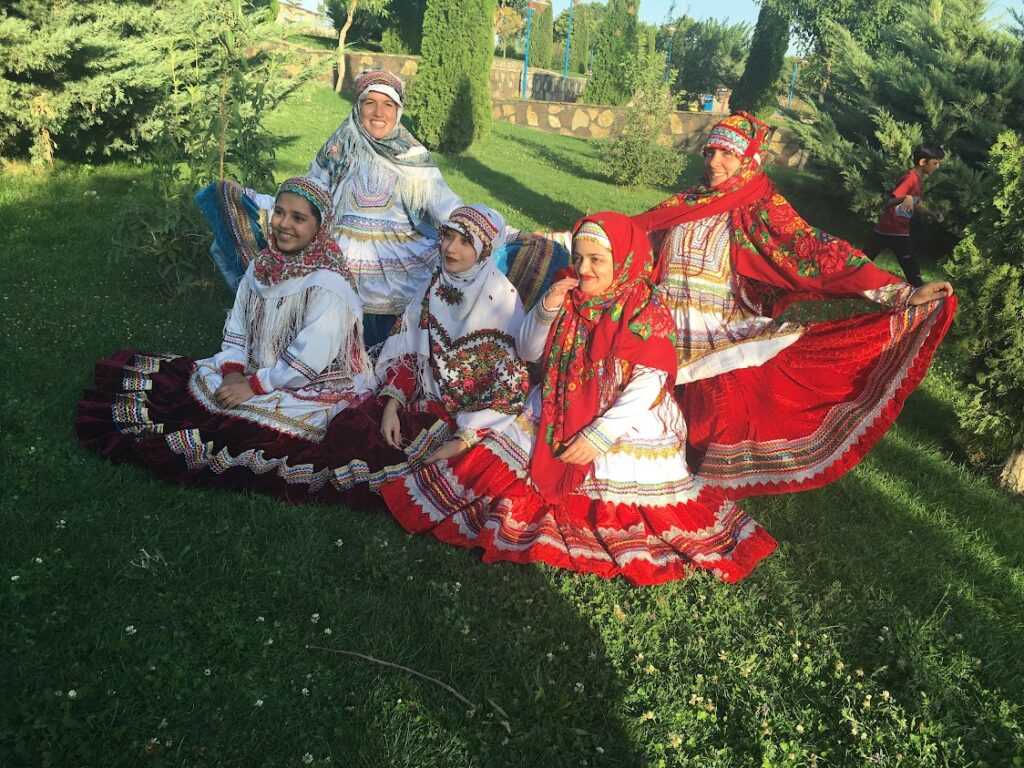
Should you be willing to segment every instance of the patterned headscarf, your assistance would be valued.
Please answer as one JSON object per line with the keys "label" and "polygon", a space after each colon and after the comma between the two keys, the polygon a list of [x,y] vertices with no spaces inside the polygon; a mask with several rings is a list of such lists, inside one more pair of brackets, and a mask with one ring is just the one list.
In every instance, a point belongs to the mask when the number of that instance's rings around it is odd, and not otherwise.
{"label": "patterned headscarf", "polygon": [[578,486],[593,467],[567,464],[555,458],[562,448],[613,404],[631,374],[633,366],[640,365],[666,371],[668,387],[674,382],[677,364],[674,343],[675,324],[668,310],[659,300],[652,282],[653,254],[648,236],[625,215],[615,212],[602,212],[582,218],[574,228],[574,239],[586,238],[610,242],[614,274],[611,286],[597,296],[586,295],[578,288],[570,291],[549,334],[543,362],[541,415],[531,463],[531,477],[544,497],[555,503]]}
{"label": "patterned headscarf", "polygon": [[382,68],[371,68],[362,71],[356,78],[354,84],[356,99],[360,103],[368,92],[379,92],[386,95],[402,108],[403,104],[404,84],[396,75]]}
{"label": "patterned headscarf", "polygon": [[[733,176],[713,188],[705,182],[675,195],[632,219],[652,237],[678,225],[728,212],[732,224],[731,249],[733,269],[743,282],[744,295],[759,304],[761,313],[778,315],[794,300],[832,295],[859,296],[862,292],[900,281],[894,276],[874,266],[864,254],[848,243],[808,224],[777,190],[762,168],[758,154],[770,130],[769,126],[744,112],[738,112],[714,126],[705,146],[737,150],[743,146],[740,166]],[[666,263],[660,262],[655,275],[656,281],[661,282]]]}
{"label": "patterned headscarf", "polygon": [[741,158],[751,158],[759,167],[761,163],[760,150],[773,129],[768,125],[744,111],[737,111],[714,126],[704,144],[704,150],[717,148],[731,152]]}
{"label": "patterned headscarf", "polygon": [[[481,205],[458,207],[443,225],[468,236],[473,242],[478,259],[472,267],[460,273],[449,273],[441,259],[428,284],[414,296],[396,329],[383,346],[378,361],[378,377],[386,380],[388,370],[414,354],[418,360],[417,376],[421,390],[429,392],[429,379],[438,385],[442,405],[450,416],[488,410],[509,414],[519,414],[529,387],[528,373],[516,351],[515,336],[525,315],[517,291],[489,256],[504,245],[505,221],[498,212]],[[463,419],[463,426],[474,427],[473,416]]]}
{"label": "patterned headscarf", "polygon": [[307,246],[298,253],[285,253],[280,250],[272,227],[268,234],[268,246],[254,259],[254,275],[258,282],[266,286],[275,285],[283,281],[305,276],[318,270],[326,270],[338,273],[354,286],[354,281],[337,245],[331,235],[333,205],[331,196],[327,189],[316,181],[305,177],[291,177],[278,188],[277,197],[286,192],[297,195],[307,200],[319,216],[320,224],[313,238]]}

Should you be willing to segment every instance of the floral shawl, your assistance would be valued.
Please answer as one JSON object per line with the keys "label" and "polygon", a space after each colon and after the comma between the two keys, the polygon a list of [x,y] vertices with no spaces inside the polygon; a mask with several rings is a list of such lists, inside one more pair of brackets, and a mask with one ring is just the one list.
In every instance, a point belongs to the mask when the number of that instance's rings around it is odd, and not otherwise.
{"label": "floral shawl", "polygon": [[657,296],[652,282],[653,254],[648,236],[627,216],[614,212],[603,212],[583,217],[574,225],[574,236],[587,221],[597,223],[610,239],[614,270],[613,284],[601,295],[588,296],[577,289],[570,291],[549,334],[543,360],[540,421],[530,466],[531,477],[545,499],[556,503],[575,489],[593,467],[562,463],[557,457],[566,444],[611,405],[628,382],[631,366],[640,365],[666,371],[668,387],[676,377],[675,328],[672,316]]}

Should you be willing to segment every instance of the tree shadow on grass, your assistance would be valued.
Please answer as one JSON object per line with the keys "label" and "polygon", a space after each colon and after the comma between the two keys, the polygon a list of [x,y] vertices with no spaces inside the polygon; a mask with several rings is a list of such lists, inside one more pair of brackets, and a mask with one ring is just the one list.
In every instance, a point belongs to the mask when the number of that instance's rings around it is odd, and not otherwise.
{"label": "tree shadow on grass", "polygon": [[546,143],[526,138],[520,133],[514,140],[517,145],[529,148],[532,153],[546,161],[559,170],[566,172],[577,178],[613,184],[614,180],[601,170],[601,161],[595,157],[590,164],[584,164],[580,162],[580,153],[567,148],[563,149],[553,147]]}
{"label": "tree shadow on grass", "polygon": [[522,213],[536,221],[548,221],[575,222],[583,213],[580,209],[542,194],[530,188],[514,177],[494,170],[469,155],[452,155],[447,158],[447,166],[461,173],[469,180],[486,189],[504,204]]}

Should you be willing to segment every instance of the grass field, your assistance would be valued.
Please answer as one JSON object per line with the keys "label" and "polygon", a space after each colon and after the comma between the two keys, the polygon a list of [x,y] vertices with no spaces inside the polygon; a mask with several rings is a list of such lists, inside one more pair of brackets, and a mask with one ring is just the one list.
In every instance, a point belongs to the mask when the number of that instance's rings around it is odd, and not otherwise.
{"label": "grass field", "polygon": [[[955,426],[941,357],[892,430],[856,471],[823,491],[748,501],[745,506],[780,542],[779,550],[741,585],[727,586],[702,573],[680,583],[642,589],[539,567],[484,566],[475,553],[405,535],[386,513],[356,514],[342,508],[292,507],[271,499],[169,486],[137,468],[109,465],[78,446],[71,431],[75,404],[97,358],[121,347],[204,356],[218,348],[228,292],[167,299],[152,264],[111,252],[113,222],[147,167],[62,167],[52,177],[12,172],[0,177],[0,209],[8,237],[0,275],[1,354],[8,364],[0,411],[0,581],[0,692],[0,766],[566,766],[1024,766],[1024,505],[964,468],[951,437]],[[577,140],[501,125],[464,156],[439,158],[446,177],[465,200],[495,205],[518,227],[568,227],[580,213],[611,207],[634,213],[664,197],[669,190],[615,188],[601,175],[599,148]],[[310,85],[271,120],[286,141],[279,155],[279,178],[300,172],[349,107],[322,86]],[[823,204],[821,178],[785,171],[776,180],[811,221],[857,240],[861,227]],[[307,647],[348,649],[418,670],[452,686],[473,708],[439,686],[396,669]]]}

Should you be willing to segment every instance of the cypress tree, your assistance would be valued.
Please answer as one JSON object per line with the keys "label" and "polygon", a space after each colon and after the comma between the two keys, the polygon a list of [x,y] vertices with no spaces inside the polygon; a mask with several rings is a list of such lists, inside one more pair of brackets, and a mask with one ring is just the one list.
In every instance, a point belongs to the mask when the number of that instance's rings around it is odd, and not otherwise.
{"label": "cypress tree", "polygon": [[614,105],[626,104],[630,97],[630,85],[629,68],[635,60],[638,49],[636,16],[638,2],[627,6],[627,0],[609,0],[598,31],[593,64],[593,71],[584,94],[585,99],[588,103]]}
{"label": "cypress tree", "polygon": [[552,8],[549,3],[542,11],[533,13],[530,43],[530,65],[536,67],[544,69],[550,69],[552,65],[553,35],[553,21]]}
{"label": "cypress tree", "polygon": [[489,129],[491,120],[491,99],[489,85],[489,72],[493,57],[493,40],[492,25],[496,7],[495,0],[428,0],[424,17],[420,67],[409,91],[408,110],[413,119],[416,136],[430,148],[448,152],[462,152]]}
{"label": "cypress tree", "polygon": [[781,9],[766,1],[761,7],[754,31],[750,50],[744,70],[730,98],[730,106],[735,109],[742,109],[755,114],[770,115],[776,105],[776,85],[783,66],[790,35],[789,18]]}

